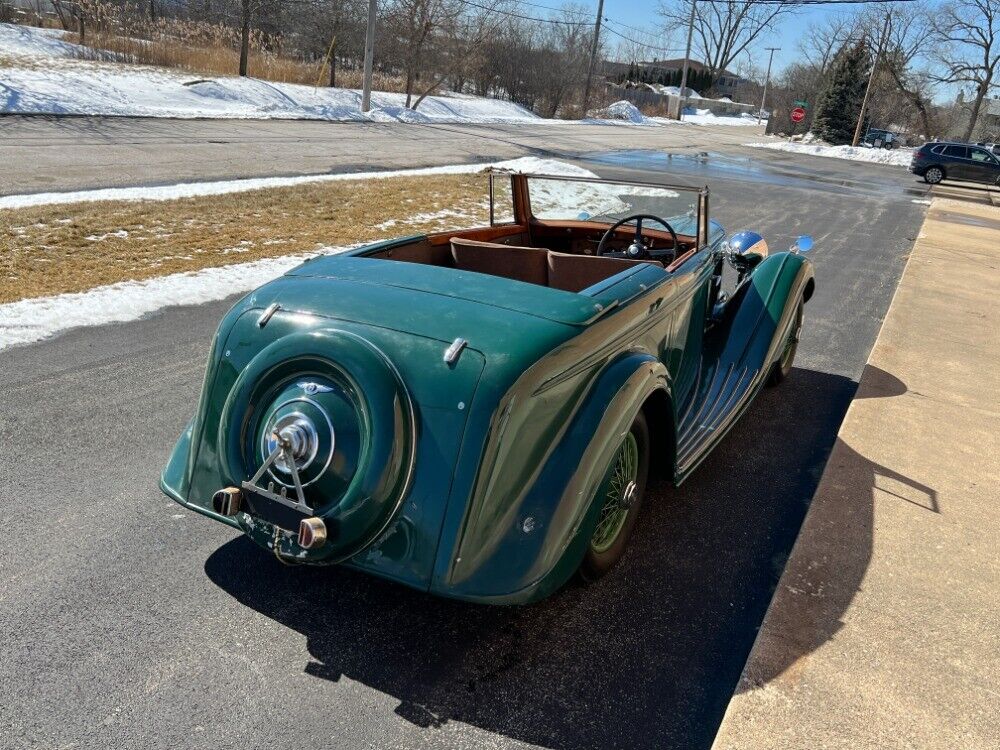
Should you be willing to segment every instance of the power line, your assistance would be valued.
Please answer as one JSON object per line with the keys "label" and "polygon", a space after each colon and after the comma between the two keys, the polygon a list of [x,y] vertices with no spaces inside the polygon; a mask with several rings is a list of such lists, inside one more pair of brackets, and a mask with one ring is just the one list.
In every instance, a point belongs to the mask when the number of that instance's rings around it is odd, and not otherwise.
{"label": "power line", "polygon": [[640,41],[622,33],[616,29],[611,24],[617,24],[606,17],[603,20],[608,23],[607,31],[624,40],[650,50],[672,54],[680,53],[679,49],[660,46]]}
{"label": "power line", "polygon": [[490,13],[494,13],[513,18],[541,23],[545,23],[569,26],[590,26],[590,21],[572,21],[559,19],[543,18],[538,17],[481,5],[470,0],[457,0],[462,4],[482,10]]}

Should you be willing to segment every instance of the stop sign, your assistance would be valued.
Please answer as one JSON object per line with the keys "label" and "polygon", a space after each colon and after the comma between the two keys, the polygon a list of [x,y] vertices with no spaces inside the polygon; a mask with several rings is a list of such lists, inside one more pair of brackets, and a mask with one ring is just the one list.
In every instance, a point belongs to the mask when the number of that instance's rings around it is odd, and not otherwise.
{"label": "stop sign", "polygon": [[801,107],[796,107],[791,110],[790,114],[790,118],[793,123],[798,123],[802,121],[805,117],[806,113],[805,109]]}

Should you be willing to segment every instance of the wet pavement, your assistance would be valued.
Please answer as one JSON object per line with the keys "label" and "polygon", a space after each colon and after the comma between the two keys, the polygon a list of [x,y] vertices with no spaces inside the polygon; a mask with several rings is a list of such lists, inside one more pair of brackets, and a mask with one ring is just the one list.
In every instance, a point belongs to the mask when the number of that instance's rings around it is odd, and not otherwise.
{"label": "wet pavement", "polygon": [[878,165],[874,171],[869,164],[847,161],[851,168],[838,164],[813,164],[809,158],[790,164],[766,156],[758,157],[702,151],[693,153],[643,149],[631,149],[592,153],[579,157],[583,161],[641,171],[659,180],[676,176],[684,179],[679,184],[711,184],[715,179],[724,178],[748,181],[758,184],[808,189],[817,189],[840,195],[868,194],[877,197],[926,198],[930,186],[914,180],[912,176],[899,169]]}

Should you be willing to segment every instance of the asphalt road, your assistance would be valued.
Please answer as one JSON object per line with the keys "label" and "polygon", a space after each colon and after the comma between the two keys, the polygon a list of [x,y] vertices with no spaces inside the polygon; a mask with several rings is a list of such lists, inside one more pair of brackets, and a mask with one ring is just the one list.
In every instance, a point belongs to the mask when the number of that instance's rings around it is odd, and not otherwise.
{"label": "asphalt road", "polygon": [[[45,342],[0,352],[0,502],[7,531],[0,546],[0,747],[242,748],[255,747],[396,747],[707,748],[730,697],[923,218],[901,170],[790,159],[751,161],[712,156],[674,164],[677,180],[711,184],[713,214],[731,230],[754,227],[780,248],[802,231],[814,234],[817,291],[808,308],[795,371],[782,387],[765,392],[726,440],[681,489],[654,485],[627,556],[613,574],[591,587],[571,586],[545,602],[526,608],[489,608],[444,601],[342,569],[286,568],[226,527],[186,511],[159,494],[156,477],[195,406],[210,338],[228,303],[171,309],[134,323],[75,330]],[[632,152],[586,162],[590,169],[621,176],[665,169],[661,158]]]}
{"label": "asphalt road", "polygon": [[284,120],[260,121],[40,117],[0,116],[0,195],[19,193],[282,175],[409,168],[510,158],[527,155],[575,154],[622,147],[690,150],[736,148],[747,141],[758,140],[763,129],[751,127],[689,126],[645,128],[549,123],[537,125],[430,125],[395,123],[346,123]]}

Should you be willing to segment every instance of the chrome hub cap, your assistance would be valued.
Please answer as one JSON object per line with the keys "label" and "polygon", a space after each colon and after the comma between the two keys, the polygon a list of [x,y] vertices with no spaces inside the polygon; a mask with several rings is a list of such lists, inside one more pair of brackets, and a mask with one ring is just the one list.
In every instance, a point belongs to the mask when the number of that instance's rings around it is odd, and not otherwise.
{"label": "chrome hub cap", "polygon": [[284,449],[284,453],[275,460],[274,467],[286,474],[291,472],[289,459],[294,460],[296,468],[300,471],[305,468],[314,460],[318,450],[318,434],[312,422],[303,415],[295,413],[284,416],[278,420],[267,437],[266,450],[269,456],[280,444]]}
{"label": "chrome hub cap", "polygon": [[[271,455],[279,446],[285,450],[277,457],[272,465],[272,476],[282,484],[288,484],[291,480],[291,464],[293,460],[297,472],[300,474],[316,461],[321,445],[320,435],[314,422],[310,417],[299,411],[290,411],[275,417],[264,434],[261,447],[262,460]],[[324,425],[329,433],[329,442],[333,441],[332,426]],[[328,452],[332,454],[333,445]]]}

